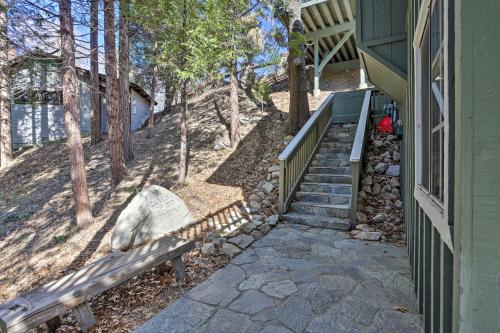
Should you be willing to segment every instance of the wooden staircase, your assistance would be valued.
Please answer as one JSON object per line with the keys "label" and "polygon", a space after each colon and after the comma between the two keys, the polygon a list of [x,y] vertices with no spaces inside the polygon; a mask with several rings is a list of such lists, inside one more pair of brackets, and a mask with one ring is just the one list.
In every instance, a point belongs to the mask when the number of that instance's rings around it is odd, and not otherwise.
{"label": "wooden staircase", "polygon": [[282,215],[282,219],[292,223],[335,229],[347,230],[351,228],[350,218],[351,214],[352,175],[350,164],[350,157],[353,143],[355,138],[357,125],[350,123],[343,124],[332,124],[329,129],[314,157],[303,179],[299,189],[295,194],[294,198],[290,205],[290,209],[287,213]]}

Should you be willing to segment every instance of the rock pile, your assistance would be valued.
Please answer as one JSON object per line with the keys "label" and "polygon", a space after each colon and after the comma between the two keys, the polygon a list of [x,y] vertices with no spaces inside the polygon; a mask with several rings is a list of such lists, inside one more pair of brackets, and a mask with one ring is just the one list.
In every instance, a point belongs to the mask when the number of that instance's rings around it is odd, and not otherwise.
{"label": "rock pile", "polygon": [[[216,254],[219,251],[231,257],[235,256],[255,241],[260,239],[270,231],[279,221],[279,214],[274,214],[270,215],[267,213],[274,211],[276,204],[277,191],[279,175],[279,165],[273,165],[267,168],[267,173],[266,180],[260,181],[254,190],[249,193],[246,206],[240,209],[240,214],[245,216],[238,221],[238,228],[231,231],[225,234],[213,232],[208,233],[205,238],[205,242],[201,248],[202,254],[208,256]],[[269,164],[268,160],[262,163]]]}
{"label": "rock pile", "polygon": [[355,238],[365,240],[379,240],[398,243],[404,242],[403,206],[400,188],[400,140],[394,135],[385,135],[374,133],[370,138],[365,156],[363,172],[361,179],[361,190],[358,194],[358,200],[357,227],[350,233]]}
{"label": "rock pile", "polygon": [[231,257],[236,255],[255,241],[260,239],[270,231],[272,227],[276,226],[279,219],[278,215],[276,214],[265,218],[261,215],[248,215],[249,219],[244,221],[237,230],[232,231],[231,233],[222,237],[219,233],[213,232],[208,233],[205,238],[205,242],[201,248],[202,254],[208,256],[216,254],[217,250]]}

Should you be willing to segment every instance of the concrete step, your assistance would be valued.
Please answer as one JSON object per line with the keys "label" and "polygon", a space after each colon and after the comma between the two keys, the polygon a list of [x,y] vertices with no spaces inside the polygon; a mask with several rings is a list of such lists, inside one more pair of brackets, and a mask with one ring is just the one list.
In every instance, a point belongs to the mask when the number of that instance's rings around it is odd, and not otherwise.
{"label": "concrete step", "polygon": [[350,161],[341,159],[330,159],[320,160],[314,159],[311,164],[312,167],[350,167]]}
{"label": "concrete step", "polygon": [[293,212],[289,212],[289,213],[282,215],[281,218],[291,223],[300,224],[317,227],[321,227],[325,228],[341,230],[350,230],[350,223],[348,219],[337,218],[333,217],[318,216],[310,214],[305,214]]}
{"label": "concrete step", "polygon": [[314,174],[325,174],[344,175],[351,175],[351,168],[349,167],[310,167],[308,171],[309,173]]}
{"label": "concrete step", "polygon": [[332,139],[325,138],[322,142],[320,146],[320,147],[325,148],[347,148],[349,151],[349,153],[352,149],[352,144],[350,143],[342,143],[338,142],[335,140],[330,140]]}
{"label": "concrete step", "polygon": [[350,204],[351,194],[334,194],[323,192],[313,192],[297,191],[295,197],[296,201],[304,201],[320,203],[341,204]]}
{"label": "concrete step", "polygon": [[328,153],[327,154],[321,153],[316,153],[315,158],[315,159],[320,160],[333,159],[337,159],[349,161],[350,159],[350,153],[336,153],[332,154]]}
{"label": "concrete step", "polygon": [[352,185],[343,184],[323,183],[307,182],[303,182],[300,186],[300,190],[307,192],[321,192],[333,194],[351,194],[352,189]]}
{"label": "concrete step", "polygon": [[296,201],[291,203],[291,210],[299,213],[310,214],[328,217],[347,218],[349,217],[350,205],[346,204],[340,205],[323,203],[319,203],[304,201]]}
{"label": "concrete step", "polygon": [[323,174],[309,173],[305,175],[304,180],[305,182],[326,183],[352,184],[352,176],[350,175],[343,175],[327,174]]}
{"label": "concrete step", "polygon": [[337,147],[333,148],[327,147],[321,147],[321,145],[318,152],[321,154],[340,154],[338,153],[350,154],[351,152],[351,147]]}

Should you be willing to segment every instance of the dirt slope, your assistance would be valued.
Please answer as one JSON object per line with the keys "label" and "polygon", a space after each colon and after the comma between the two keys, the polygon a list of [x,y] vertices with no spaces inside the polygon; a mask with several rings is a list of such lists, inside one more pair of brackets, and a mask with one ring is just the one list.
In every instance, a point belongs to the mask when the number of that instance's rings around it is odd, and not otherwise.
{"label": "dirt slope", "polygon": [[[67,151],[63,142],[57,142],[25,151],[18,156],[12,165],[0,171],[0,278],[0,303],[108,254],[110,233],[119,213],[140,189],[151,184],[159,184],[174,191],[186,202],[198,224],[182,235],[202,240],[208,226],[207,221],[217,219],[223,225],[226,216],[243,205],[260,180],[265,179],[269,167],[275,163],[282,148],[288,107],[286,90],[271,94],[273,103],[262,111],[241,90],[241,143],[235,150],[229,147],[228,89],[223,88],[206,92],[189,103],[189,167],[187,183],[183,188],[175,185],[179,155],[179,113],[165,115],[155,126],[153,139],[147,140],[145,130],[133,134],[134,161],[127,165],[128,175],[122,183],[115,187],[111,185],[107,141],[91,147],[87,138],[84,145],[90,196],[95,222],[87,229],[79,232],[75,227]],[[196,251],[187,258],[187,269],[191,278],[186,285],[179,287],[172,284],[173,275],[159,276],[152,271],[93,300],[93,304],[99,324],[97,331],[126,331],[131,330],[186,290],[203,280],[218,267],[225,264],[227,258],[204,258]],[[339,91],[357,86],[357,76],[350,71]],[[310,98],[313,109],[327,95],[326,91],[319,99]],[[215,143],[226,145],[222,150],[213,149]],[[275,204],[266,209],[269,214],[275,211]],[[70,326],[74,321],[66,318]]]}

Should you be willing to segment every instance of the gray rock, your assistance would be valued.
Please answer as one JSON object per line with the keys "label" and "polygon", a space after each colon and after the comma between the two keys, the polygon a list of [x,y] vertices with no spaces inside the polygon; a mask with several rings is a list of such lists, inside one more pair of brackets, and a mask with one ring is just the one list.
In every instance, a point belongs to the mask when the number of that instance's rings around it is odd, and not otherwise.
{"label": "gray rock", "polygon": [[397,200],[395,203],[395,207],[398,208],[402,208],[403,206],[403,202],[401,200]]}
{"label": "gray rock", "polygon": [[372,191],[371,186],[363,186],[362,189],[363,192],[368,193],[372,193]]}
{"label": "gray rock", "polygon": [[272,307],[274,303],[273,299],[256,290],[250,290],[245,292],[242,296],[232,303],[229,308],[236,311],[247,314],[254,315],[265,309]]}
{"label": "gray rock", "polygon": [[279,165],[275,165],[271,167],[268,170],[269,173],[278,172],[280,171],[280,167]]}
{"label": "gray rock", "polygon": [[372,218],[373,222],[378,223],[383,222],[387,217],[388,216],[384,213],[378,213],[378,215],[377,213],[373,219]]}
{"label": "gray rock", "polygon": [[222,245],[226,240],[226,238],[217,238],[213,240],[212,241],[211,243],[215,245],[213,246],[217,246],[215,247]]}
{"label": "gray rock", "polygon": [[361,198],[365,198],[367,197],[366,192],[362,191],[360,191],[359,193],[358,191],[358,196]]}
{"label": "gray rock", "polygon": [[252,275],[241,283],[239,286],[239,290],[258,289],[264,284],[265,280],[263,274],[255,274],[253,275]]}
{"label": "gray rock", "polygon": [[367,219],[366,215],[363,213],[358,211],[357,214],[357,221],[360,223],[366,223]]}
{"label": "gray rock", "polygon": [[290,280],[282,280],[280,281],[276,281],[270,282],[263,287],[262,290],[267,295],[282,299],[298,291],[298,289],[294,282]]}
{"label": "gray rock", "polygon": [[392,188],[389,184],[387,184],[383,186],[382,191],[387,192],[391,192]]}
{"label": "gray rock", "polygon": [[392,195],[397,199],[399,199],[401,197],[399,189],[393,188],[391,192]]}
{"label": "gray rock", "polygon": [[368,163],[365,171],[367,174],[372,175],[374,174],[374,170],[371,164],[369,163]]}
{"label": "gray rock", "polygon": [[302,332],[306,327],[309,321],[313,316],[311,305],[305,299],[294,296],[291,296],[282,305],[275,310],[275,315],[278,320],[289,328],[296,332]]}
{"label": "gray rock", "polygon": [[389,183],[392,188],[398,188],[400,187],[400,183],[398,178],[395,177],[390,179]]}
{"label": "gray rock", "polygon": [[311,252],[314,254],[322,256],[335,257],[339,257],[341,253],[340,250],[334,248],[330,246],[327,246],[315,244],[311,246]]}
{"label": "gray rock", "polygon": [[375,166],[374,171],[379,174],[382,174],[386,171],[388,167],[386,163],[383,163],[381,162],[379,163]]}
{"label": "gray rock", "polygon": [[142,325],[136,330],[134,332],[142,333],[157,332],[191,332],[198,325],[202,323],[210,317],[215,310],[213,307],[187,298],[183,297],[164,309]]}
{"label": "gray rock", "polygon": [[208,242],[209,240],[209,242],[214,240],[220,237],[219,236],[216,232],[208,232],[205,237]]}
{"label": "gray rock", "polygon": [[260,187],[264,193],[265,192],[267,194],[271,194],[275,186],[275,185],[269,182],[264,182]]}
{"label": "gray rock", "polygon": [[283,327],[271,324],[268,325],[267,325],[259,332],[262,333],[291,333],[293,332]]}
{"label": "gray rock", "polygon": [[270,228],[269,224],[266,223],[262,224],[259,228],[259,230],[263,233],[261,234],[265,234],[269,233],[270,229]]}
{"label": "gray rock", "polygon": [[240,228],[241,231],[247,234],[249,234],[258,227],[252,222],[247,222],[249,223],[242,224]]}
{"label": "gray rock", "polygon": [[111,237],[111,249],[125,251],[134,246],[138,246],[194,223],[193,218],[187,206],[178,196],[161,186],[153,185],[142,190],[138,193],[121,213],[118,218]]}
{"label": "gray rock", "polygon": [[368,186],[373,184],[373,181],[371,176],[368,176],[364,178],[361,183],[363,184],[361,185],[366,185]]}
{"label": "gray rock", "polygon": [[186,296],[191,299],[207,304],[214,305],[226,306],[239,296],[239,292],[236,287],[246,278],[245,272],[240,267],[230,264],[218,270],[204,282],[196,286],[187,293]]}
{"label": "gray rock", "polygon": [[371,231],[371,227],[370,229],[369,225],[365,224],[358,224],[357,226],[356,224],[356,229],[360,231]]}
{"label": "gray rock", "polygon": [[252,193],[248,198],[248,199],[251,203],[252,201],[259,202],[262,200],[261,197],[260,197],[256,194]]}
{"label": "gray rock", "polygon": [[375,183],[373,186],[372,193],[373,191],[373,194],[377,195],[381,193],[381,187],[379,183]]}
{"label": "gray rock", "polygon": [[367,231],[362,231],[353,237],[360,240],[376,241],[380,240],[381,236],[381,233],[372,231],[373,232]]}
{"label": "gray rock", "polygon": [[393,176],[391,177],[400,176],[400,165],[398,164],[394,165],[390,165],[385,173],[388,176]]}
{"label": "gray rock", "polygon": [[223,253],[224,253],[229,256],[232,257],[240,253],[241,253],[241,249],[238,247],[230,243],[224,243],[222,249]]}
{"label": "gray rock", "polygon": [[257,209],[257,210],[261,208],[261,206],[258,202],[254,201],[250,201],[249,205],[250,205],[251,208]]}
{"label": "gray rock", "polygon": [[195,330],[201,332],[233,333],[241,333],[246,332],[252,323],[248,315],[238,313],[225,309],[221,309],[201,327]]}
{"label": "gray rock", "polygon": [[262,238],[263,236],[262,232],[259,230],[253,230],[250,234],[254,240],[258,240]]}
{"label": "gray rock", "polygon": [[397,162],[400,161],[401,154],[397,151],[394,151],[393,156],[393,160]]}
{"label": "gray rock", "polygon": [[212,243],[206,243],[202,246],[201,250],[203,254],[208,256],[211,255],[215,254],[215,249],[216,251],[215,245]]}
{"label": "gray rock", "polygon": [[228,242],[238,246],[239,247],[243,249],[249,246],[254,240],[255,239],[251,236],[245,234],[241,234],[241,235],[228,239]]}
{"label": "gray rock", "polygon": [[273,215],[272,215],[266,218],[266,220],[265,220],[268,225],[272,227],[276,225],[278,223],[279,219],[279,215],[277,214]]}

